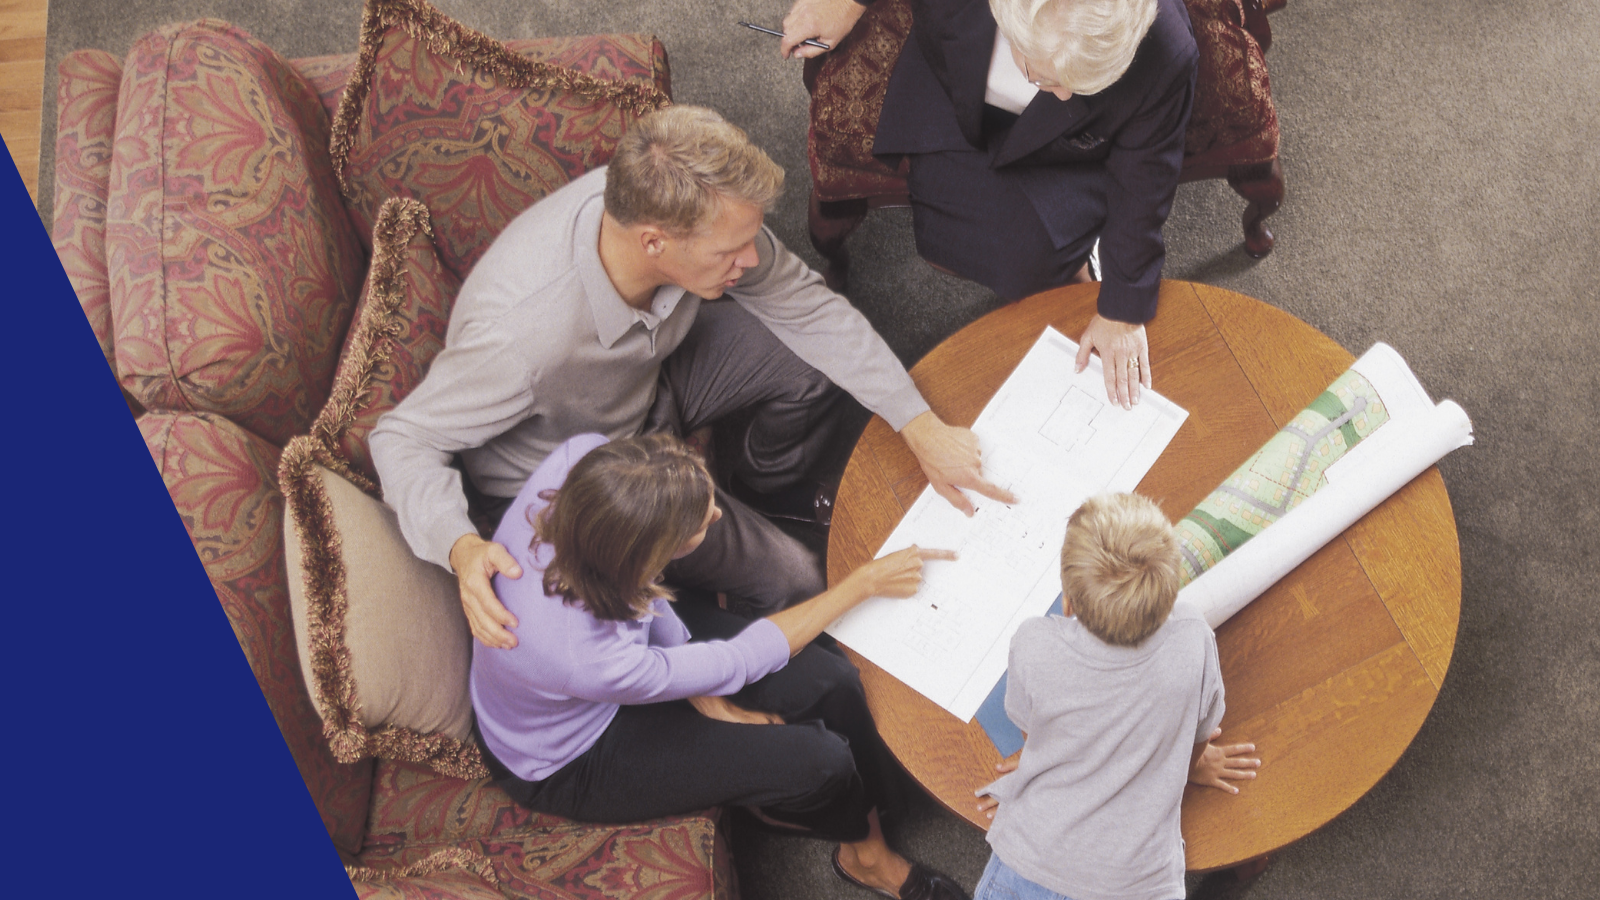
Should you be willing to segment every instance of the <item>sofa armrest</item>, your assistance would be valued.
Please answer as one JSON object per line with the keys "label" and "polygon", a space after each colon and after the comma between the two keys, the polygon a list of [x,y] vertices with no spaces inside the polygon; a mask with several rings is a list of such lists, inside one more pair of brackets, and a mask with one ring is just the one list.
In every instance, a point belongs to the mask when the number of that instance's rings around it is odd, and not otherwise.
{"label": "sofa armrest", "polygon": [[[79,50],[69,53],[59,65],[54,214],[52,237],[57,253],[111,370],[116,373],[105,243],[107,201],[117,98],[122,75],[121,62],[102,50]],[[131,409],[138,405],[124,392]]]}

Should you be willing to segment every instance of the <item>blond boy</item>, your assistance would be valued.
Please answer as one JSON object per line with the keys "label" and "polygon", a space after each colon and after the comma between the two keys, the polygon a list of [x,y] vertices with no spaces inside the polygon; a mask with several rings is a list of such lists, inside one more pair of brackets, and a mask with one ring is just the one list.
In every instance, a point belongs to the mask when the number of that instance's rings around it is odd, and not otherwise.
{"label": "blond boy", "polygon": [[1254,777],[1253,745],[1212,746],[1225,708],[1214,634],[1196,611],[1175,604],[1178,590],[1178,547],[1170,524],[1155,503],[1133,494],[1105,494],[1087,500],[1070,518],[1060,560],[1065,616],[1025,621],[1011,643],[1005,711],[1028,737],[1019,760],[999,766],[1007,774],[979,791],[994,822],[987,836],[993,852],[975,896],[1101,900],[1169,900],[1184,897],[1184,851],[1180,831],[1180,804],[1186,779],[1236,793],[1229,780]]}

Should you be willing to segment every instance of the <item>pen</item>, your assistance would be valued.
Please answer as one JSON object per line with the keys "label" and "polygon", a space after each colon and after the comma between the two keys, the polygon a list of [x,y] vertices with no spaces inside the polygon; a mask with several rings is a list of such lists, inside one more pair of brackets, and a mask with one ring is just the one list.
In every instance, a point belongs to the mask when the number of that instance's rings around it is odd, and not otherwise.
{"label": "pen", "polygon": [[[747,22],[742,21],[737,24],[767,34],[780,37],[785,37],[784,33]],[[832,50],[829,44],[813,39],[807,39],[801,42],[803,45],[817,47],[826,50]]]}

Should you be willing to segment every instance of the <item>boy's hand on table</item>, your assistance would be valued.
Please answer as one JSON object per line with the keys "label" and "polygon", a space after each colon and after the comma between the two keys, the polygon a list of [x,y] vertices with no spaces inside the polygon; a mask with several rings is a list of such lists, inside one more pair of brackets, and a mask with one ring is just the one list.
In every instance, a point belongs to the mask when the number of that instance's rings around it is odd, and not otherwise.
{"label": "boy's hand on table", "polygon": [[1216,788],[1235,795],[1240,789],[1229,781],[1254,779],[1261,764],[1260,759],[1245,756],[1255,752],[1255,746],[1249,743],[1218,745],[1213,742],[1223,733],[1219,727],[1211,733],[1206,744],[1197,745],[1188,780],[1195,785]]}
{"label": "boy's hand on table", "polygon": [[688,702],[702,715],[715,720],[737,724],[753,724],[757,725],[784,724],[783,718],[774,713],[745,709],[720,696],[699,696],[688,698]]}
{"label": "boy's hand on table", "polygon": [[[994,811],[998,808],[999,800],[991,795],[984,795],[979,798],[977,810],[984,813],[988,819],[992,820],[994,816]],[[997,764],[996,771],[1002,774],[1006,774],[1017,770],[1020,754]]]}

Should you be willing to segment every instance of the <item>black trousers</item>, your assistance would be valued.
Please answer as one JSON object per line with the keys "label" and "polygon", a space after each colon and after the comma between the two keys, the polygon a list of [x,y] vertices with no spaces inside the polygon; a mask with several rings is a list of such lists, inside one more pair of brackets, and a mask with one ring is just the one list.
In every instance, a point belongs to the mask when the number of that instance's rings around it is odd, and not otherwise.
{"label": "black trousers", "polygon": [[1067,284],[1089,258],[1094,241],[1102,229],[1106,215],[1104,190],[1086,192],[1070,211],[1075,223],[1071,240],[1061,244],[1054,240],[1020,183],[1024,177],[1037,177],[1037,173],[1013,173],[991,169],[987,151],[951,151],[912,155],[909,182],[915,239],[918,256],[989,288],[1006,301],[1014,301],[1044,290]]}
{"label": "black trousers", "polygon": [[[826,452],[839,424],[842,391],[820,372],[799,358],[749,312],[732,301],[704,302],[687,337],[663,364],[657,397],[645,429],[685,435],[707,424],[719,431],[718,451],[733,451],[723,460],[735,478],[758,492],[773,492],[798,483]],[[735,595],[753,615],[765,615],[821,593],[826,587],[825,568],[816,553],[719,487],[716,499],[724,514],[695,552],[670,564],[665,576],[669,584]]]}
{"label": "black trousers", "polygon": [[[748,725],[719,722],[700,715],[685,701],[622,707],[593,747],[541,782],[518,779],[485,750],[484,755],[495,781],[518,803],[534,810],[587,822],[628,822],[689,812],[715,805],[756,806],[771,818],[807,829],[815,836],[844,843],[867,837],[869,810],[887,811],[899,803],[898,768],[873,723],[856,670],[839,652],[815,642],[802,650],[786,667],[744,688],[730,699],[742,706],[780,714],[788,725]],[[702,602],[677,610],[697,640],[733,636],[750,622]]]}

